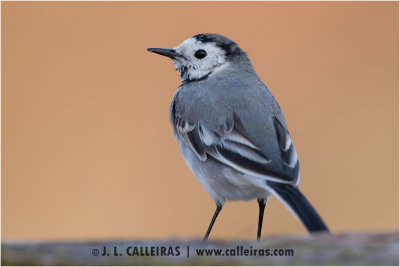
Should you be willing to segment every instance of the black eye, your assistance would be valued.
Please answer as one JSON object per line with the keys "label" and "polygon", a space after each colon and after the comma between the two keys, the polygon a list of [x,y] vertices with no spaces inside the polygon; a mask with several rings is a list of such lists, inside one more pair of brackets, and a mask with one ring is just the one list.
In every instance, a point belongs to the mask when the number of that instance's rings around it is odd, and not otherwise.
{"label": "black eye", "polygon": [[201,59],[207,56],[207,54],[205,50],[201,49],[200,49],[196,51],[194,55],[197,59]]}

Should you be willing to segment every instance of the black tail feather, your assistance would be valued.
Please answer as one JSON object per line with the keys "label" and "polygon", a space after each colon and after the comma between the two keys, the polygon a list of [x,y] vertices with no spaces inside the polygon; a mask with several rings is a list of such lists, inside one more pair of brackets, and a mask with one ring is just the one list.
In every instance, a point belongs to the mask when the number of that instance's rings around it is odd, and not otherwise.
{"label": "black tail feather", "polygon": [[303,223],[310,233],[324,231],[329,232],[329,230],[321,218],[316,211],[304,196],[299,190],[299,189],[291,185],[287,184],[283,184],[271,182],[267,182],[267,185],[271,187],[279,196],[297,215]]}

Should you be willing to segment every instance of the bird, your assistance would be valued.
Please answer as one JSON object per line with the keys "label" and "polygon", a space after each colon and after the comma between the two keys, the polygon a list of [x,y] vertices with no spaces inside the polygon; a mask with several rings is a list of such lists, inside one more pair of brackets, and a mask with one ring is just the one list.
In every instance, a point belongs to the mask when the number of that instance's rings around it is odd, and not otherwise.
{"label": "bird", "polygon": [[237,43],[222,35],[213,33],[201,33],[190,38],[173,48],[147,48],[148,51],[164,56],[172,60],[181,77],[181,83],[174,95],[170,107],[170,122],[184,159],[191,171],[215,202],[216,208],[202,241],[207,241],[219,213],[226,201],[250,201],[256,199],[259,207],[257,235],[257,241],[260,240],[265,207],[271,196],[275,197],[301,222],[310,233],[323,232],[329,233],[329,229],[313,207],[298,188],[300,173],[299,160],[281,108],[274,96],[258,76],[246,52],[239,47]]}

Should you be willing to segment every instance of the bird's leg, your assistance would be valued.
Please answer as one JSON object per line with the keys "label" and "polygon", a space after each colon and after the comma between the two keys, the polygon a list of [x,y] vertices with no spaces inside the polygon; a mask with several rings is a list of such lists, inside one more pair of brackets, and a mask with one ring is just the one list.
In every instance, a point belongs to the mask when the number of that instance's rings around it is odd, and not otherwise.
{"label": "bird's leg", "polygon": [[205,234],[204,239],[203,237],[203,241],[207,241],[209,235],[211,231],[215,221],[219,213],[222,208],[222,206],[217,205],[217,206],[211,221],[206,233]]}
{"label": "bird's leg", "polygon": [[259,217],[258,226],[257,237],[257,241],[261,240],[260,239],[262,227],[264,212],[266,204],[267,199],[263,199],[265,198],[261,199],[257,199],[259,206]]}

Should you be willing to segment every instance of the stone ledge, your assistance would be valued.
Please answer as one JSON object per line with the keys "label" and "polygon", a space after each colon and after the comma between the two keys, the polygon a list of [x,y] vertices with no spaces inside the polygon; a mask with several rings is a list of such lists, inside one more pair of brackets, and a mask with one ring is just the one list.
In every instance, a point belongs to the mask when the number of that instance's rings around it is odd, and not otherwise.
{"label": "stone ledge", "polygon": [[[153,241],[138,240],[74,242],[45,242],[41,243],[23,242],[12,242],[8,241],[2,242],[2,265],[399,265],[399,232],[393,232],[377,233],[366,232],[362,233],[349,233],[330,235],[315,235],[311,236],[301,235],[269,236],[258,242],[242,241],[228,242],[211,240],[205,244],[198,240],[187,240]],[[196,256],[196,249],[231,249],[231,253],[240,253],[241,245],[245,249],[271,249],[293,249],[294,256]],[[169,251],[176,256],[127,256],[127,250],[130,246],[129,253],[146,253],[144,246],[179,247],[180,254],[176,255],[176,251]],[[92,251],[97,248],[101,254],[104,246],[108,248],[110,256],[93,256]],[[113,256],[114,245],[122,256]],[[187,246],[189,246],[189,259],[187,255]],[[135,252],[133,247],[138,247]],[[142,252],[139,247],[143,247]],[[149,249],[147,253],[152,253]]]}

